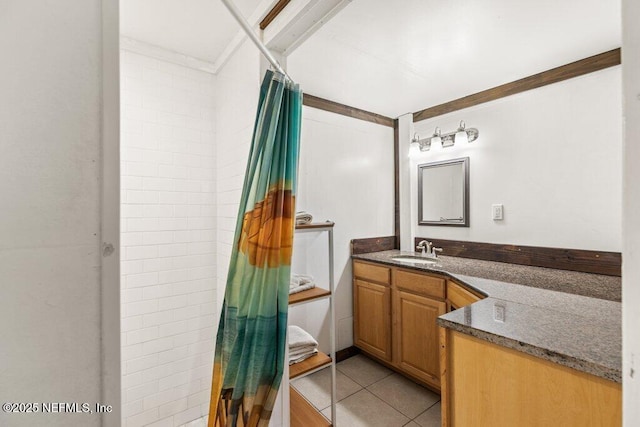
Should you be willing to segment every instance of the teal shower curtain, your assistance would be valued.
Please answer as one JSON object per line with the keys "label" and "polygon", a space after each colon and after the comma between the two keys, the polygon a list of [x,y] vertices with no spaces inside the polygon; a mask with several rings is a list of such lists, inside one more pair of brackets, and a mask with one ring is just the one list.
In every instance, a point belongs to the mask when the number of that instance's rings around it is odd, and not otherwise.
{"label": "teal shower curtain", "polygon": [[262,83],[256,119],[240,204],[230,265],[216,342],[209,417],[209,426],[247,426],[268,425],[284,370],[289,287],[295,218],[295,197],[300,136],[302,94],[298,87],[286,81],[283,75],[268,70]]}

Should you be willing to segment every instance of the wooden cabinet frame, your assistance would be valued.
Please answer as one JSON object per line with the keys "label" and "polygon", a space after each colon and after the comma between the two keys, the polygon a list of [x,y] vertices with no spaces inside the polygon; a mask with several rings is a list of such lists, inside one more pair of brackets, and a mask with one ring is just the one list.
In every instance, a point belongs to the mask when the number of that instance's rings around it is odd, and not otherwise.
{"label": "wooden cabinet frame", "polygon": [[[354,260],[353,298],[354,302],[354,344],[359,348],[388,366],[403,373],[437,391],[440,389],[439,368],[439,331],[435,319],[446,312],[446,278],[440,275],[424,273],[419,271]],[[411,340],[417,343],[415,347],[408,345]]]}

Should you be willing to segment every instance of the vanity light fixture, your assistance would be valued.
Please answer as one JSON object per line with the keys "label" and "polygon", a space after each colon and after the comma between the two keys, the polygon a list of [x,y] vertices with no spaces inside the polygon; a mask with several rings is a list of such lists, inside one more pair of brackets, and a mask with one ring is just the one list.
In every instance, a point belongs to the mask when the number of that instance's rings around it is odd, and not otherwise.
{"label": "vanity light fixture", "polygon": [[417,143],[419,147],[420,151],[424,152],[425,151],[429,151],[431,147],[431,138],[429,138],[419,139],[419,134],[415,133],[413,138],[410,143]]}
{"label": "vanity light fixture", "polygon": [[452,147],[456,142],[461,143],[470,143],[476,140],[480,134],[477,128],[466,128],[465,122],[461,120],[458,129],[455,131],[444,134],[442,134],[440,128],[436,127],[433,135],[424,139],[420,139],[418,134],[415,134],[411,142],[419,144],[420,151],[429,151],[432,147],[435,148],[439,143],[443,147]]}

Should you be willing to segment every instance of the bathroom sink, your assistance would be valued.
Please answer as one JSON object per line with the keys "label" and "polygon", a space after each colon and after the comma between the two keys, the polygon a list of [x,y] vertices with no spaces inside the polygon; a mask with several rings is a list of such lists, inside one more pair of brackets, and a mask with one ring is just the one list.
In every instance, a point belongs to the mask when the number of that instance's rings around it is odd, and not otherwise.
{"label": "bathroom sink", "polygon": [[392,260],[402,262],[418,264],[433,264],[437,262],[437,260],[435,259],[407,256],[398,256],[400,257],[396,257],[392,258]]}

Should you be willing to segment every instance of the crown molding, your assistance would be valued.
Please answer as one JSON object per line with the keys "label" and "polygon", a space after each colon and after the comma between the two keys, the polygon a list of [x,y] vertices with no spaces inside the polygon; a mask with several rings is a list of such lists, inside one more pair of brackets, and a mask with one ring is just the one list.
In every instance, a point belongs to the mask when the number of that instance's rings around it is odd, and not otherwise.
{"label": "crown molding", "polygon": [[214,63],[177,52],[155,45],[144,42],[124,36],[120,36],[120,49],[150,57],[183,66],[212,74],[216,74],[218,70]]}

